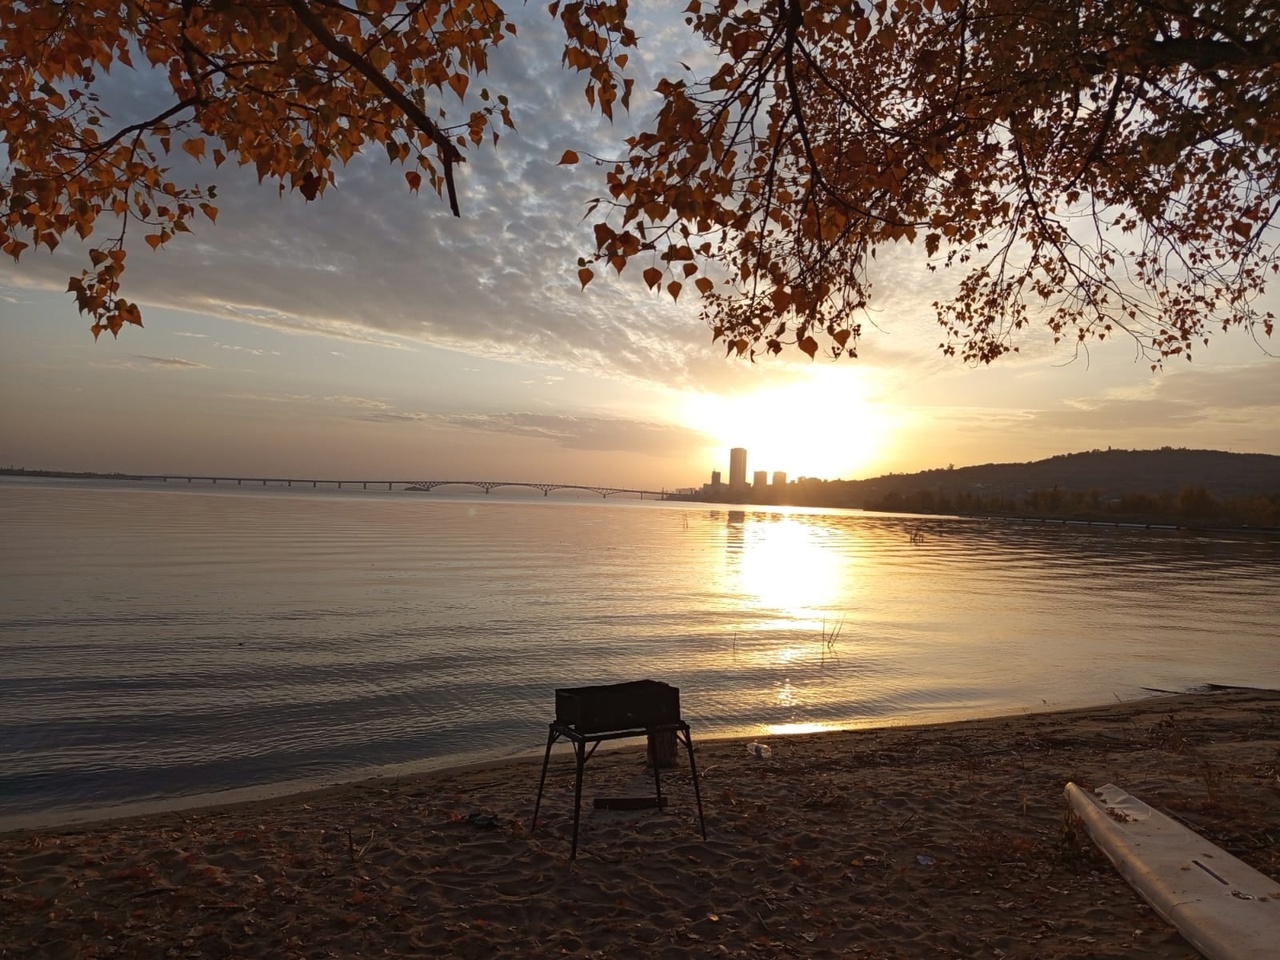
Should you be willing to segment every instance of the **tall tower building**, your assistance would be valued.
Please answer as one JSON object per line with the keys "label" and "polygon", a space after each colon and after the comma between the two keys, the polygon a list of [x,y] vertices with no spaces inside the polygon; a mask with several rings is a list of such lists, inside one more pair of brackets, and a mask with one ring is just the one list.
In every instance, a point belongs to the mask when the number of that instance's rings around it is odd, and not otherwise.
{"label": "tall tower building", "polygon": [[747,485],[747,448],[731,448],[730,453],[730,460],[729,483],[731,487],[739,487]]}

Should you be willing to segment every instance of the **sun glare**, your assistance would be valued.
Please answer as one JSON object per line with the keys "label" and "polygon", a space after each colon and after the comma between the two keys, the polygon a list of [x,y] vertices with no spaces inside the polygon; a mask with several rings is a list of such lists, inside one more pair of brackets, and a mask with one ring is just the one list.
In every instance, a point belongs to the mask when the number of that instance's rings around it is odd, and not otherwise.
{"label": "sun glare", "polygon": [[[750,525],[751,543],[741,553],[736,569],[738,580],[735,591],[764,607],[785,611],[793,618],[804,619],[819,611],[839,606],[843,591],[848,587],[844,559],[834,555],[824,546],[816,527],[792,517]],[[784,649],[779,655],[783,662],[790,656]]]}
{"label": "sun glare", "polygon": [[686,400],[686,417],[689,424],[716,439],[723,448],[724,470],[728,469],[728,448],[748,448],[748,476],[758,470],[785,472],[790,480],[803,476],[824,479],[858,479],[867,476],[885,455],[891,422],[889,412],[869,399],[869,392],[860,371],[831,367],[815,367],[802,379],[789,384],[769,386],[739,396],[695,395]]}

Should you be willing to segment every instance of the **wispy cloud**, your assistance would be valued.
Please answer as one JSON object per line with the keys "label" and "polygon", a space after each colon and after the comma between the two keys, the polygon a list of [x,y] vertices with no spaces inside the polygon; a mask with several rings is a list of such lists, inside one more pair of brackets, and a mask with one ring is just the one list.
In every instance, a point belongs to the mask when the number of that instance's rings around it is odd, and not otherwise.
{"label": "wispy cloud", "polygon": [[356,419],[371,422],[394,423],[432,422],[440,423],[444,421],[439,415],[420,412],[409,412],[386,409],[387,410],[378,410],[358,415]]}
{"label": "wispy cloud", "polygon": [[309,395],[281,393],[252,393],[238,392],[225,395],[224,399],[254,403],[286,404],[291,403],[313,403],[318,399]]}
{"label": "wispy cloud", "polygon": [[441,422],[471,430],[545,439],[569,449],[602,452],[623,452],[676,456],[707,443],[707,438],[699,432],[685,428],[636,420],[566,416],[562,415],[526,413],[503,413],[497,414],[453,415],[440,417]]}
{"label": "wispy cloud", "polygon": [[1117,431],[1165,427],[1185,427],[1217,421],[1244,413],[1261,422],[1280,423],[1280,360],[1208,370],[1190,369],[1155,377],[1135,388],[1115,388],[1097,397],[1076,397],[1057,408],[1038,411],[1033,417],[1034,425],[1053,428]]}
{"label": "wispy cloud", "polygon": [[175,357],[160,357],[135,354],[131,356],[149,366],[173,369],[207,369],[208,365]]}
{"label": "wispy cloud", "polygon": [[235,352],[244,353],[254,356],[281,356],[280,352],[261,348],[254,348],[237,345],[218,342],[214,345],[219,349]]}
{"label": "wispy cloud", "polygon": [[383,400],[371,398],[345,395],[333,395],[321,398],[326,402],[335,404],[382,410],[390,410],[390,405]]}

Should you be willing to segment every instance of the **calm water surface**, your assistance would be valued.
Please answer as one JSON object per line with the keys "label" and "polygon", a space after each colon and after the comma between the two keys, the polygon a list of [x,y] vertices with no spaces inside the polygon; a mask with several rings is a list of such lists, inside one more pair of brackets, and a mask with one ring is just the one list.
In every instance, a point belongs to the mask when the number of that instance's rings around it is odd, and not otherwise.
{"label": "calm water surface", "polygon": [[808,730],[1003,714],[1084,705],[1215,684],[1280,687],[1280,544],[1275,539],[889,516],[849,511],[741,509],[625,500],[525,499],[389,492],[10,480],[0,486],[0,827],[55,821],[122,804],[165,803],[236,788],[323,783],[539,750],[554,709],[554,687],[653,677],[676,684],[695,736],[765,736]]}

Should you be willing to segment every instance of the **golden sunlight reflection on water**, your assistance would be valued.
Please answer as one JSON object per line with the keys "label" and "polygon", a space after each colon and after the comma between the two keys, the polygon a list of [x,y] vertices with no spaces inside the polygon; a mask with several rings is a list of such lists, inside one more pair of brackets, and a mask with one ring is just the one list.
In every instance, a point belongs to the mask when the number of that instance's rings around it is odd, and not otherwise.
{"label": "golden sunlight reflection on water", "polygon": [[772,736],[782,736],[818,733],[842,729],[841,725],[817,722],[794,722],[788,723],[767,724],[765,728],[765,734]]}
{"label": "golden sunlight reflection on water", "polygon": [[816,631],[835,629],[834,622],[828,627],[827,622],[857,588],[860,565],[856,555],[832,549],[822,528],[793,515],[778,515],[769,523],[736,524],[731,512],[726,534],[726,570],[724,592],[759,608],[767,608],[792,621],[789,626],[794,628],[798,622],[811,623]]}

